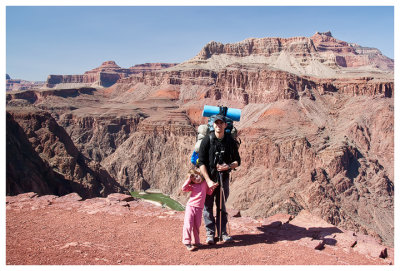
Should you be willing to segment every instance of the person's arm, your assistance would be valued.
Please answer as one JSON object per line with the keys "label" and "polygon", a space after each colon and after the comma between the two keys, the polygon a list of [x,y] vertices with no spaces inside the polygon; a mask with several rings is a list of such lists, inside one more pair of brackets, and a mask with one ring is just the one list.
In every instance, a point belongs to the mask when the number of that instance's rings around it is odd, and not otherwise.
{"label": "person's arm", "polygon": [[201,165],[200,168],[200,170],[209,188],[213,190],[218,186],[218,183],[213,182],[209,176],[205,165]]}
{"label": "person's arm", "polygon": [[208,156],[208,150],[210,146],[210,140],[209,136],[205,136],[207,137],[204,137],[201,143],[198,154],[199,156],[199,161],[198,165],[201,172],[209,188],[216,189],[214,188],[218,186],[218,183],[213,182],[210,177],[207,170],[206,165],[208,162],[209,157]]}
{"label": "person's arm", "polygon": [[199,169],[202,165],[207,165],[208,161],[208,150],[210,145],[210,141],[208,136],[205,136],[201,142],[198,153],[198,165]]}
{"label": "person's arm", "polygon": [[182,191],[187,192],[192,191],[192,187],[190,183],[190,174],[187,179],[185,181],[182,187]]}
{"label": "person's arm", "polygon": [[238,147],[236,143],[233,146],[233,161],[235,161],[230,164],[230,166],[233,170],[234,169],[239,166],[240,166],[241,162],[241,159],[238,151]]}
{"label": "person's arm", "polygon": [[213,194],[215,187],[211,189],[212,188],[208,187],[207,182],[206,185],[207,187],[206,194],[211,195]]}
{"label": "person's arm", "polygon": [[234,169],[238,167],[239,166],[239,162],[237,161],[235,161],[229,164],[230,168],[230,169]]}
{"label": "person's arm", "polygon": [[[237,146],[232,142],[232,144],[230,144],[230,148],[232,148],[232,154],[233,162],[232,162],[228,164],[225,163],[221,165],[219,164],[217,164],[217,171],[226,171],[228,170],[237,168],[240,164],[240,158]],[[234,140],[232,139],[231,139],[232,141]]]}

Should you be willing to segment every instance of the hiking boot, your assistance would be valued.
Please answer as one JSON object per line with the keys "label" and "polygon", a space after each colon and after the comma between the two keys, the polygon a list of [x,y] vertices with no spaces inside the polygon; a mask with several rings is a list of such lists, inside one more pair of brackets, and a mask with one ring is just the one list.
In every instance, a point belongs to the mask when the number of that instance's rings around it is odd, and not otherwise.
{"label": "hiking boot", "polygon": [[192,251],[196,248],[190,244],[185,244],[186,249],[189,251]]}
{"label": "hiking boot", "polygon": [[223,234],[222,236],[222,240],[226,243],[230,243],[234,242],[233,238],[227,234]]}
{"label": "hiking boot", "polygon": [[214,236],[207,236],[206,241],[207,244],[209,245],[213,245],[215,243],[214,240]]}

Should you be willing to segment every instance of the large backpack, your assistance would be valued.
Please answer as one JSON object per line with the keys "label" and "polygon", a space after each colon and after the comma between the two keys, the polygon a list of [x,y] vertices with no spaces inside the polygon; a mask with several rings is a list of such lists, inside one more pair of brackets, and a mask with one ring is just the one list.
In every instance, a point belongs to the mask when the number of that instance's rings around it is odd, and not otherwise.
{"label": "large backpack", "polygon": [[[210,132],[214,132],[214,128],[213,125],[215,116],[211,116],[208,120],[208,123],[206,124],[199,125],[198,129],[197,130],[197,140],[195,144],[194,150],[191,157],[191,163],[196,166],[197,166],[198,160],[198,154],[200,147],[202,141],[205,136],[210,136],[210,140],[211,138]],[[237,133],[237,129],[234,127],[232,119],[225,117],[226,119],[226,123],[228,124],[225,130],[225,134],[227,134],[231,135],[233,139],[236,143],[239,149],[241,142],[240,138],[238,138]]]}

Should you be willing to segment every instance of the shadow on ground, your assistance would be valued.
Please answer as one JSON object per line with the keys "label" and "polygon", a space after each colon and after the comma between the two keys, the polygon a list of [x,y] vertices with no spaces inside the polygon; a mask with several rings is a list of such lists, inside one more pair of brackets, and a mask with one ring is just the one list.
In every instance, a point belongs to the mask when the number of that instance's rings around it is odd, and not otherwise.
{"label": "shadow on ground", "polygon": [[272,244],[281,241],[294,241],[299,240],[305,238],[309,238],[312,240],[323,240],[325,245],[329,245],[333,246],[338,242],[333,238],[329,236],[335,233],[342,233],[342,231],[335,227],[318,227],[308,228],[301,227],[286,223],[287,224],[271,225],[264,225],[256,228],[262,233],[251,234],[231,235],[235,242],[231,243],[226,243],[220,242],[215,245],[206,245],[200,248],[203,249],[213,249],[225,247],[249,246],[261,243],[267,243]]}

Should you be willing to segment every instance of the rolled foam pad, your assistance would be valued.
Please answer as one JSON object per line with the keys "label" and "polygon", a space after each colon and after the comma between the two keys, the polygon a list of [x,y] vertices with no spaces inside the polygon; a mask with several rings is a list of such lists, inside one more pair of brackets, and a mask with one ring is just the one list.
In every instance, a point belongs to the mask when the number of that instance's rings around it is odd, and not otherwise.
{"label": "rolled foam pad", "polygon": [[[220,107],[216,106],[212,106],[206,105],[204,107],[202,116],[204,117],[208,117],[219,114],[220,112]],[[240,121],[241,111],[240,109],[231,108],[227,108],[227,111],[226,116],[234,121]]]}

